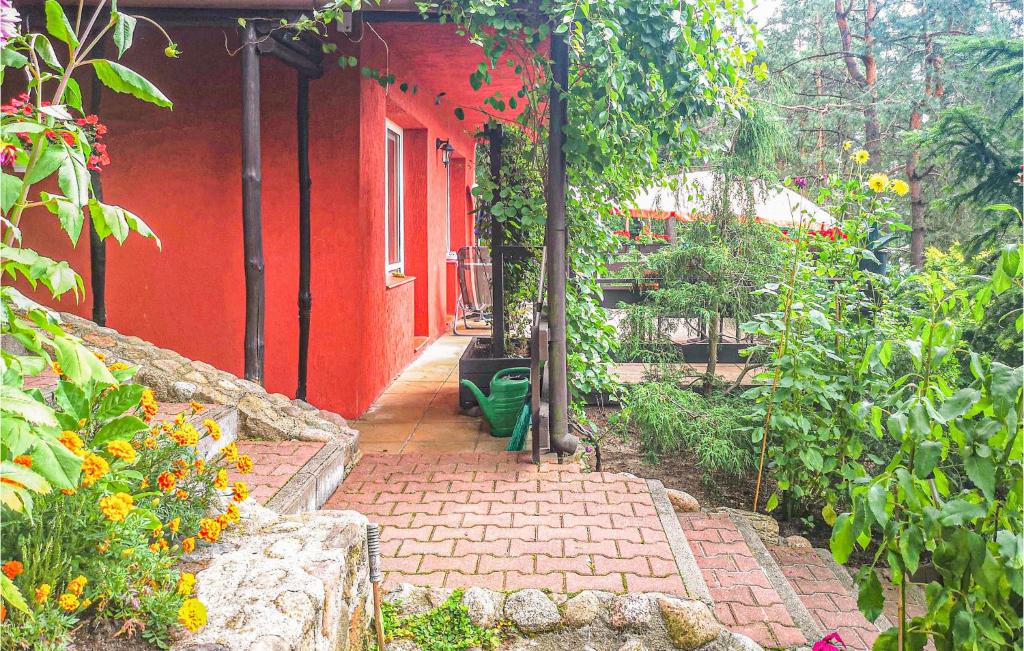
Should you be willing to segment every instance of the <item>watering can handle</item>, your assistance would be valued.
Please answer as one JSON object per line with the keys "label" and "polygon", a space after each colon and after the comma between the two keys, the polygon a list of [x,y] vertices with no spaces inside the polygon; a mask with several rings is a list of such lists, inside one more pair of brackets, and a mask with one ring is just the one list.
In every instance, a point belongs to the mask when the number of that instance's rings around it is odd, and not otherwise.
{"label": "watering can handle", "polygon": [[528,376],[530,375],[530,368],[526,367],[513,367],[500,370],[493,377],[493,379],[497,379],[504,376],[514,374],[524,374]]}

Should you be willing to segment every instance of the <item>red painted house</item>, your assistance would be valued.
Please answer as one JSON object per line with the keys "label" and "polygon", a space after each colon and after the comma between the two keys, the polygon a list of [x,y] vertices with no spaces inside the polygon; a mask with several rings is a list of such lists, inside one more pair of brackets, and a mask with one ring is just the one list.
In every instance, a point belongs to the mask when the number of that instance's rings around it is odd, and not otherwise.
{"label": "red painted house", "polygon": [[[455,303],[453,251],[473,242],[472,190],[475,145],[485,117],[472,109],[497,88],[513,95],[521,83],[506,65],[497,66],[491,88],[473,92],[468,76],[486,58],[451,26],[421,20],[417,13],[391,4],[390,9],[354,13],[350,29],[330,26],[328,41],[338,48],[322,57],[321,76],[300,83],[301,72],[270,50],[290,46],[262,35],[247,65],[258,80],[258,163],[246,186],[258,199],[264,279],[262,321],[265,343],[262,379],[268,390],[296,396],[299,359],[300,197],[297,110],[300,84],[308,84],[309,256],[311,306],[308,351],[308,401],[352,418],[359,416],[426,342],[442,334]],[[237,25],[238,15],[276,17],[311,3],[292,0],[181,2],[137,1],[170,32],[183,54],[177,60],[163,56],[164,40],[140,23],[134,45],[121,62],[152,80],[175,104],[169,111],[102,89],[96,111],[109,130],[106,140],[112,163],[101,173],[104,199],[141,215],[162,240],[162,251],[150,240],[136,237],[106,246],[105,316],[109,326],[242,376],[247,307],[243,231],[243,109],[254,109],[244,92],[245,30]],[[28,217],[22,222],[27,244],[52,257],[68,259],[91,286],[89,235],[72,251],[53,220]],[[388,89],[359,71],[364,65],[395,77]],[[91,299],[76,304],[61,303],[56,307],[92,317]],[[357,57],[357,66],[338,66],[337,57]],[[90,98],[89,79],[82,79],[83,97]],[[456,119],[455,107],[465,107],[465,120]]]}

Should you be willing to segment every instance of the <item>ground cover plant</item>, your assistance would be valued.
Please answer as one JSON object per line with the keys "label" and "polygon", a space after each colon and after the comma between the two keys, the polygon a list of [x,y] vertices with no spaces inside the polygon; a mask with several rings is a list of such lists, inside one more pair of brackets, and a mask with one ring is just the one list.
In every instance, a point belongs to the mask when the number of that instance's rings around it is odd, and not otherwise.
{"label": "ground cover plant", "polygon": [[[119,55],[129,48],[140,18],[99,5],[67,15],[55,0],[45,2],[46,33],[2,33],[4,75],[24,75],[26,92],[0,108],[0,156],[3,218],[0,269],[6,281],[0,292],[0,334],[21,346],[22,352],[0,352],[0,372],[3,380],[0,407],[0,514],[4,531],[0,551],[0,645],[4,649],[59,649],[67,647],[73,630],[89,620],[114,622],[116,634],[164,647],[184,630],[196,630],[206,623],[205,605],[194,597],[195,576],[175,569],[176,560],[199,544],[216,541],[222,531],[240,518],[239,505],[249,493],[243,481],[228,485],[228,467],[248,473],[253,463],[231,444],[213,459],[196,449],[201,434],[188,418],[203,408],[201,404],[165,423],[154,422],[158,406],[152,391],[130,380],[138,369],[119,362],[107,363],[64,328],[57,315],[26,300],[12,283],[43,284],[53,295],[80,298],[84,282],[67,263],[40,255],[23,241],[18,225],[27,208],[47,207],[73,244],[78,241],[87,220],[96,237],[123,242],[131,231],[160,242],[141,218],[123,208],[100,201],[91,178],[111,161],[102,140],[107,129],[96,116],[85,113],[74,71],[88,67],[109,88],[164,107],[171,104],[150,82],[118,62],[94,57],[96,46],[109,35]],[[26,387],[26,379],[51,369],[57,378],[52,394]],[[218,423],[207,419],[202,426],[214,440],[220,436]],[[170,42],[165,53],[175,57],[177,48]]]}
{"label": "ground cover plant", "polygon": [[[503,627],[500,623],[490,628],[483,628],[474,624],[469,618],[467,607],[462,604],[463,589],[454,590],[439,606],[423,613],[407,615],[398,614],[395,604],[388,602],[382,604],[383,627],[386,641],[409,640],[425,651],[458,651],[463,649],[478,648],[489,651],[499,648],[504,638]],[[375,639],[370,642],[372,648],[377,648]]]}

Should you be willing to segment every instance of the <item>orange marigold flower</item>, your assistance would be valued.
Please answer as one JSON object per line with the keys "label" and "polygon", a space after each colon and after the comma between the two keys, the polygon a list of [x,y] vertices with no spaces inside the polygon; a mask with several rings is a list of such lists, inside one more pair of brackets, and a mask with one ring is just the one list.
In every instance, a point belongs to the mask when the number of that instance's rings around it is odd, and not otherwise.
{"label": "orange marigold flower", "polygon": [[237,502],[241,502],[248,498],[249,492],[247,485],[243,481],[238,481],[233,483],[233,501]]}
{"label": "orange marigold flower", "polygon": [[61,493],[67,496],[75,495],[76,491],[77,490],[73,489],[61,489]]}
{"label": "orange marigold flower", "polygon": [[193,413],[198,413],[202,412],[205,408],[202,404],[195,401],[190,401],[189,405]]}
{"label": "orange marigold flower", "polygon": [[107,452],[113,457],[122,459],[130,463],[134,461],[136,456],[135,450],[129,442],[122,440],[115,440],[107,443]]}
{"label": "orange marigold flower", "polygon": [[228,461],[233,463],[237,462],[239,454],[237,446],[235,442],[231,442],[223,448],[222,447],[222,452],[224,456]]}
{"label": "orange marigold flower", "polygon": [[220,535],[222,529],[220,525],[216,520],[208,518],[202,518],[199,523],[198,537],[209,542],[216,542]]}
{"label": "orange marigold flower", "polygon": [[172,534],[177,534],[180,528],[181,518],[179,517],[175,517],[167,525]]}
{"label": "orange marigold flower", "polygon": [[202,424],[203,426],[215,441],[219,440],[221,436],[221,430],[217,421],[208,418],[204,420]]}
{"label": "orange marigold flower", "polygon": [[166,539],[161,538],[161,539],[149,545],[149,550],[155,554],[161,551],[167,550],[168,546]]}
{"label": "orange marigold flower", "polygon": [[226,514],[221,514],[215,518],[218,525],[220,525],[222,531],[226,530],[230,523],[228,519]]}
{"label": "orange marigold flower", "polygon": [[194,465],[196,473],[199,474],[203,473],[206,465],[204,460],[201,458],[195,459]]}
{"label": "orange marigold flower", "polygon": [[106,359],[106,355],[104,353],[96,351],[93,351],[94,356],[101,361],[103,361]]}
{"label": "orange marigold flower", "polygon": [[139,405],[143,408],[145,422],[150,422],[156,415],[158,411],[158,404],[152,390],[147,388],[143,390]]}
{"label": "orange marigold flower", "polygon": [[124,521],[128,514],[134,507],[134,501],[131,495],[122,492],[103,497],[99,501],[100,508],[104,515],[110,520],[114,522],[119,522]]}
{"label": "orange marigold flower", "polygon": [[81,468],[83,475],[82,484],[87,487],[92,486],[100,478],[109,473],[110,469],[108,462],[104,459],[93,453],[87,452],[83,460]]}
{"label": "orange marigold flower", "polygon": [[229,480],[227,470],[221,467],[218,471],[213,483],[214,488],[218,490],[225,490],[228,488],[228,484]]}
{"label": "orange marigold flower", "polygon": [[86,577],[82,575],[80,575],[68,583],[66,588],[67,592],[74,594],[77,596],[81,596],[88,581]]}
{"label": "orange marigold flower", "polygon": [[73,453],[79,456],[82,456],[81,451],[84,445],[83,440],[74,431],[68,430],[63,430],[58,437],[58,440],[68,449]]}
{"label": "orange marigold flower", "polygon": [[18,455],[13,458],[13,463],[23,466],[27,468],[32,468],[32,457],[29,455]]}
{"label": "orange marigold flower", "polygon": [[150,482],[148,477],[143,477],[141,481],[140,482],[140,489],[144,490],[150,486]]}
{"label": "orange marigold flower", "polygon": [[52,588],[49,584],[43,583],[38,586],[35,591],[34,599],[37,604],[43,604],[47,601],[52,589]]}
{"label": "orange marigold flower", "polygon": [[109,548],[110,544],[109,540],[105,540],[96,546],[97,551],[102,554],[107,552]]}
{"label": "orange marigold flower", "polygon": [[58,600],[58,606],[63,610],[67,612],[72,612],[78,609],[80,605],[78,597],[71,593],[63,593]]}
{"label": "orange marigold flower", "polygon": [[157,476],[157,486],[165,492],[171,491],[176,486],[176,478],[174,474],[164,471]]}
{"label": "orange marigold flower", "polygon": [[11,560],[4,563],[0,569],[7,578],[12,580],[24,571],[24,565],[19,561]]}
{"label": "orange marigold flower", "polygon": [[51,368],[56,375],[63,377],[64,373],[62,368],[59,362],[53,361],[51,364]]}
{"label": "orange marigold flower", "polygon": [[180,489],[176,491],[176,496],[178,499],[183,501],[188,499],[189,496],[187,492],[181,489]]}
{"label": "orange marigold flower", "polygon": [[6,607],[2,604],[0,604],[0,622],[2,622],[6,620],[7,610],[6,612]]}
{"label": "orange marigold flower", "polygon": [[195,539],[192,537],[187,537],[181,541],[181,547],[184,553],[191,553],[195,548]]}
{"label": "orange marigold flower", "polygon": [[203,603],[196,598],[191,598],[184,601],[178,612],[178,620],[180,624],[190,631],[194,632],[203,627],[207,621],[207,612]]}
{"label": "orange marigold flower", "polygon": [[180,446],[194,446],[198,443],[199,435],[194,426],[189,423],[184,423],[169,433],[170,437]]}
{"label": "orange marigold flower", "polygon": [[247,474],[252,472],[254,467],[253,461],[249,455],[242,455],[238,457],[237,466],[237,470],[242,474]]}

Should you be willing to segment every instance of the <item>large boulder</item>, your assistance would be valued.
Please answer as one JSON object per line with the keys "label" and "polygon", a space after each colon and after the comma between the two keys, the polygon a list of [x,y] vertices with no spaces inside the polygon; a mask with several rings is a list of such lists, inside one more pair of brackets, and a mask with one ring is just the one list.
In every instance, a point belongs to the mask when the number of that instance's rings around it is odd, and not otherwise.
{"label": "large boulder", "polygon": [[666,488],[666,494],[673,508],[677,513],[696,512],[700,511],[700,506],[698,501],[690,494],[681,490]]}
{"label": "large boulder", "polygon": [[482,628],[489,628],[495,625],[500,618],[503,596],[499,593],[479,587],[470,587],[463,592],[462,603],[466,608],[468,617],[473,624]]}
{"label": "large boulder", "polygon": [[665,626],[669,637],[674,644],[685,651],[692,651],[716,639],[724,630],[709,608],[703,602],[664,597],[657,600]]}
{"label": "large boulder", "polygon": [[204,628],[177,641],[174,651],[199,651],[207,648],[222,651],[248,651],[256,648],[279,651],[344,651],[361,648],[362,635],[372,618],[368,613],[369,588],[366,551],[366,517],[352,511],[320,511],[280,517],[257,505],[246,505],[241,523],[216,544],[200,549],[183,560],[186,569],[196,572],[196,596],[207,606],[208,622]]}
{"label": "large boulder", "polygon": [[524,589],[507,596],[505,607],[505,615],[510,620],[522,631],[526,633],[538,633],[551,630],[559,624],[560,618],[557,606],[541,591],[537,589]]}
{"label": "large boulder", "polygon": [[578,628],[591,625],[600,615],[604,603],[612,598],[612,594],[594,591],[583,591],[565,602],[562,606],[562,623],[568,628]]}

